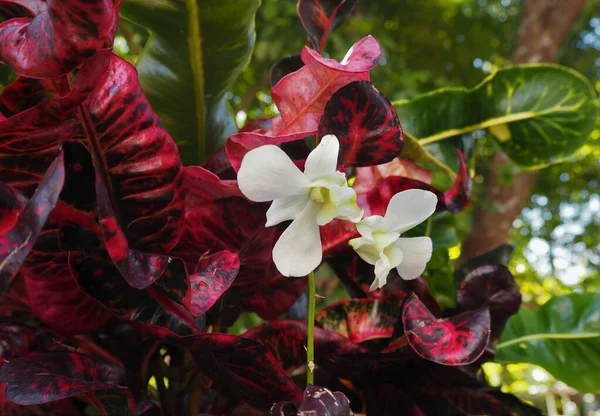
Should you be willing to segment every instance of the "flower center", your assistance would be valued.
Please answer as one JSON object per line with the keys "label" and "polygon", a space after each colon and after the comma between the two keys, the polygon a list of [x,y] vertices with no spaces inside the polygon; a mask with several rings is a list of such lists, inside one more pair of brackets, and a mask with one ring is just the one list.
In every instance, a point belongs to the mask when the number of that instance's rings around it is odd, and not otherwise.
{"label": "flower center", "polygon": [[313,187],[310,192],[310,196],[311,200],[315,202],[321,204],[326,203],[331,200],[330,199],[330,192],[328,188],[322,187]]}

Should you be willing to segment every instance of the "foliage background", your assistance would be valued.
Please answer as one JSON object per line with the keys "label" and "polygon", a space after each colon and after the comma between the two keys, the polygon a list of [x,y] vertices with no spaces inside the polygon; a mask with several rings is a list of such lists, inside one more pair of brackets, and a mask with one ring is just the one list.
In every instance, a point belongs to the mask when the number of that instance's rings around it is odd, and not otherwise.
{"label": "foliage background", "polygon": [[[340,58],[355,41],[367,34],[375,36],[382,45],[384,56],[381,66],[371,74],[375,85],[392,100],[407,98],[441,87],[454,86],[474,86],[495,69],[508,65],[517,37],[522,0],[371,0],[361,2],[348,22],[331,34],[327,50],[333,57]],[[546,302],[554,295],[576,292],[596,292],[600,285],[600,181],[600,124],[588,142],[571,161],[547,168],[540,177],[528,205],[513,223],[512,243],[517,247],[510,265],[524,294],[525,307],[533,308]],[[297,53],[305,43],[305,33],[296,15],[296,2],[283,0],[263,0],[257,16],[257,42],[250,65],[226,96],[240,126],[248,119],[275,115],[275,110],[269,95],[269,68],[282,57]],[[600,407],[598,400],[592,395],[582,395],[553,379],[541,369],[524,365],[487,365],[486,370],[490,382],[547,408],[548,413],[577,414],[577,409],[585,413]],[[588,0],[584,12],[560,51],[558,62],[585,74],[600,95],[600,0]],[[136,25],[124,23],[120,27],[115,50],[131,61],[136,61],[149,35]],[[493,143],[482,132],[474,169],[476,186],[473,206],[486,203],[480,190],[495,151]],[[470,231],[473,208],[457,217],[458,242]],[[343,292],[330,284],[331,280],[322,279],[320,293],[326,296],[325,305],[341,297]],[[240,330],[257,324],[254,316],[245,316],[239,323]],[[459,259],[461,247],[457,245],[448,250],[451,260]],[[511,182],[513,170],[510,164],[503,173],[504,181]]]}

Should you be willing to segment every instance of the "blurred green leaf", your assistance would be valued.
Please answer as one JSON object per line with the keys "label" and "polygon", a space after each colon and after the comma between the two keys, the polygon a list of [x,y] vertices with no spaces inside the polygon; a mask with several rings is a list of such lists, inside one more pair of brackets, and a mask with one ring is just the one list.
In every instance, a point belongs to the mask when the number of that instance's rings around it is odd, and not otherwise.
{"label": "blurred green leaf", "polygon": [[600,294],[571,294],[553,298],[537,310],[522,309],[518,314],[511,317],[496,347],[497,352],[496,359],[502,363],[529,363],[541,366],[555,377],[581,392],[600,392]]}
{"label": "blurred green leaf", "polygon": [[139,77],[148,98],[164,124],[179,146],[183,161],[187,164],[200,164],[208,155],[221,146],[228,135],[236,130],[235,122],[224,95],[227,90],[248,64],[255,40],[254,23],[255,14],[260,4],[260,0],[124,0],[120,10],[123,17],[150,30],[152,34],[137,62]]}
{"label": "blurred green leaf", "polygon": [[519,165],[530,168],[540,168],[565,159],[583,145],[592,131],[598,114],[598,104],[595,92],[589,82],[577,72],[557,65],[542,64],[517,66],[497,71],[473,89],[457,88],[446,88],[421,95],[411,100],[398,101],[394,103],[407,135],[415,137],[424,145],[448,139],[452,137],[484,129],[488,129],[500,147]]}

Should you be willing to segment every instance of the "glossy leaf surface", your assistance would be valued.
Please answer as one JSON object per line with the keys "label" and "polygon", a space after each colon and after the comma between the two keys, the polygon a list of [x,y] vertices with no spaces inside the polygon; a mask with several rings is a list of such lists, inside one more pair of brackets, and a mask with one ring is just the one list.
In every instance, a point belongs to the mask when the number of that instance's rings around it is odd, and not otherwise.
{"label": "glossy leaf surface", "polygon": [[119,366],[88,355],[70,352],[54,352],[34,354],[11,359],[10,362],[5,362],[0,369],[0,381],[7,382],[6,397],[14,403],[25,405],[32,405],[50,402],[97,390],[120,388],[126,388],[128,382],[126,370]]}
{"label": "glossy leaf surface", "polygon": [[410,345],[421,357],[434,362],[446,365],[464,365],[472,363],[482,354],[487,346],[490,335],[490,314],[487,308],[466,312],[447,319],[436,319],[426,307],[416,296],[412,296],[405,304],[402,316],[404,330]]}
{"label": "glossy leaf surface", "polygon": [[369,81],[355,81],[341,88],[335,92],[327,104],[319,124],[318,136],[322,137],[328,134],[333,134],[338,138],[340,145],[338,163],[343,166],[369,166],[387,163],[393,160],[401,151],[403,147],[402,129],[394,109],[388,99],[382,94]]}
{"label": "glossy leaf surface", "polygon": [[306,416],[317,415],[340,416],[352,416],[353,414],[350,408],[350,402],[346,396],[340,392],[333,392],[323,387],[308,385],[305,390],[302,401],[297,408],[294,403],[288,402],[281,402],[274,404],[270,411],[269,415],[274,416]]}
{"label": "glossy leaf surface", "polygon": [[[39,10],[35,17],[9,19],[0,25],[0,60],[12,66],[17,74],[34,78],[56,78],[69,72],[106,45],[111,44],[118,16],[118,1],[108,0],[49,0],[43,10]],[[4,1],[1,3],[12,3]]]}
{"label": "glossy leaf surface", "polygon": [[168,130],[179,145],[183,161],[187,164],[199,164],[211,153],[224,143],[225,138],[237,129],[224,95],[227,89],[247,65],[254,43],[254,17],[260,0],[211,0],[199,2],[195,0],[178,1],[172,0],[124,0],[121,9],[124,17],[150,30],[153,34],[137,64],[140,80],[150,101]]}
{"label": "glossy leaf surface", "polygon": [[493,338],[498,338],[504,329],[505,324],[509,317],[517,312],[521,304],[521,294],[519,288],[512,275],[506,266],[498,265],[490,265],[480,267],[470,272],[465,279],[461,282],[457,291],[457,306],[463,310],[475,310],[485,306],[489,307],[492,325],[491,329]]}
{"label": "glossy leaf surface", "polygon": [[496,346],[496,359],[503,363],[529,363],[541,366],[558,379],[582,392],[600,392],[599,364],[597,359],[600,348],[600,321],[598,317],[600,301],[600,294],[571,294],[553,298],[537,310],[522,309],[508,321],[506,328]]}
{"label": "glossy leaf surface", "polygon": [[545,64],[518,66],[499,70],[472,89],[450,88],[425,94],[408,101],[398,101],[395,105],[406,133],[420,140],[423,145],[481,129],[488,129],[498,144],[517,164],[530,168],[539,168],[564,159],[580,148],[592,132],[598,113],[598,103],[592,87],[583,76],[567,68]]}
{"label": "glossy leaf surface", "polygon": [[356,343],[383,338],[391,338],[400,316],[402,306],[407,294],[400,292],[396,292],[380,300],[372,299],[352,299],[339,301],[323,309],[316,317],[316,323],[324,329],[335,332]]}

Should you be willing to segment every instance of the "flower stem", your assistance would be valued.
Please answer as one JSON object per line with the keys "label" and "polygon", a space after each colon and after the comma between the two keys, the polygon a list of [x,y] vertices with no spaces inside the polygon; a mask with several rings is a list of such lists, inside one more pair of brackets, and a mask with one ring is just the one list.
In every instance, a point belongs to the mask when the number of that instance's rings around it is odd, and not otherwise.
{"label": "flower stem", "polygon": [[314,384],[314,328],[315,322],[316,300],[316,293],[315,276],[313,270],[308,276],[309,289],[308,296],[308,310],[307,333],[307,385],[311,385]]}
{"label": "flower stem", "polygon": [[426,226],[425,236],[428,237],[430,236],[432,224],[432,216],[430,216],[427,221]]}

